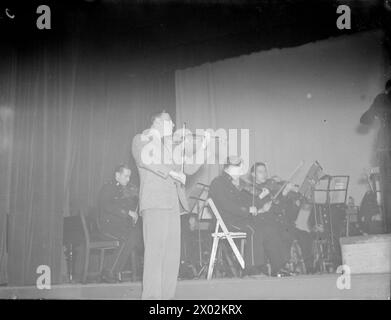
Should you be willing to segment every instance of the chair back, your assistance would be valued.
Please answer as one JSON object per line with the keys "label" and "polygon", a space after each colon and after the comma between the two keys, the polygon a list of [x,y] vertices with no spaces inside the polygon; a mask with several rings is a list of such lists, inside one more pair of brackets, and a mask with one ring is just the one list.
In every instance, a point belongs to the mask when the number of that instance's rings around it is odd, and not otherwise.
{"label": "chair back", "polygon": [[[207,278],[209,280],[211,279],[213,271],[213,265],[216,253],[217,247],[218,239],[225,238],[228,242],[234,253],[239,262],[240,266],[244,269],[245,267],[245,263],[243,257],[239,251],[238,248],[233,239],[233,235],[238,235],[242,239],[246,238],[246,233],[230,233],[223,220],[214,202],[211,198],[208,198],[207,203],[215,217],[216,221],[215,233],[212,234],[213,239],[214,237],[213,245],[215,249],[212,248],[211,258]],[[218,231],[220,227],[222,229],[222,233]]]}
{"label": "chair back", "polygon": [[88,229],[91,235],[92,234],[97,234],[101,233],[100,225],[99,223],[100,213],[99,208],[93,207],[89,207],[88,210],[88,214],[85,216]]}
{"label": "chair back", "polygon": [[216,219],[216,225],[215,232],[218,232],[220,226],[224,234],[229,234],[228,228],[226,226],[214,202],[211,198],[208,198],[207,203],[207,204],[210,208]]}
{"label": "chair back", "polygon": [[63,226],[63,245],[66,246],[72,245],[75,246],[82,244],[85,240],[85,233],[80,215],[72,215],[74,216],[64,217]]}
{"label": "chair back", "polygon": [[82,223],[83,231],[86,243],[87,243],[87,246],[90,242],[90,227],[88,223],[85,215],[83,211],[81,209],[80,212],[80,218]]}

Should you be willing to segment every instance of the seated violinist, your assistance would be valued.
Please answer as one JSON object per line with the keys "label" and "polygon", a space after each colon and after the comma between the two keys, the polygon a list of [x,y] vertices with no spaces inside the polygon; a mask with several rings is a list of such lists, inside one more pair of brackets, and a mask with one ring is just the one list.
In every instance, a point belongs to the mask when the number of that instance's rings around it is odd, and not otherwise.
{"label": "seated violinist", "polygon": [[287,254],[283,251],[285,247],[278,232],[274,225],[268,225],[259,223],[258,219],[254,219],[252,215],[268,211],[270,207],[270,203],[257,208],[252,201],[252,196],[247,192],[241,189],[240,184],[240,178],[244,173],[244,165],[241,159],[235,156],[229,156],[221,175],[215,178],[210,185],[209,195],[213,200],[223,219],[229,231],[241,231],[247,233],[248,240],[245,247],[245,261],[247,274],[267,273],[265,256],[269,258],[273,276],[285,276],[290,274],[284,268]]}
{"label": "seated violinist", "polygon": [[[290,256],[290,250],[293,240],[297,240],[302,251],[303,257],[307,272],[311,273],[313,268],[312,263],[313,262],[312,247],[313,239],[311,233],[296,228],[295,223],[297,217],[300,209],[305,203],[298,192],[298,188],[294,184],[282,181],[278,178],[269,178],[266,166],[263,162],[257,162],[252,166],[248,179],[243,179],[243,186],[249,193],[254,195],[258,202],[263,203],[273,200],[270,209],[267,213],[258,216],[263,224],[274,224],[279,229],[282,239],[286,246],[286,251]],[[291,258],[288,255],[287,259]]]}

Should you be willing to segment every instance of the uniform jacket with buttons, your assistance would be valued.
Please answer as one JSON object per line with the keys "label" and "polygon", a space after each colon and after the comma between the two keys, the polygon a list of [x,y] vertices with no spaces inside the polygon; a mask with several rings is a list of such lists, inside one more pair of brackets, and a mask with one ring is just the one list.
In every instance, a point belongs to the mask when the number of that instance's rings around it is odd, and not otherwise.
{"label": "uniform jacket with buttons", "polygon": [[97,205],[99,212],[100,226],[103,227],[108,223],[115,225],[120,228],[127,227],[131,224],[131,219],[128,214],[129,210],[136,211],[138,204],[138,192],[137,188],[130,185],[126,187],[121,186],[114,180],[104,184],[99,193]]}

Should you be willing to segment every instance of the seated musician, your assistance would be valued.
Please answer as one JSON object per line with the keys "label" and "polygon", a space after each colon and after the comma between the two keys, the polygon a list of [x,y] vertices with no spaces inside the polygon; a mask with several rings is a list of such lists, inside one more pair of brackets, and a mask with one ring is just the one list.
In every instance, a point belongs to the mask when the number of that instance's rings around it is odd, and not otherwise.
{"label": "seated musician", "polygon": [[241,159],[235,156],[232,156],[228,158],[221,175],[215,178],[210,185],[209,195],[214,202],[221,215],[224,222],[229,230],[233,232],[238,231],[246,232],[248,236],[245,249],[245,262],[247,274],[267,273],[265,256],[269,258],[273,276],[283,276],[288,275],[287,271],[283,268],[286,262],[284,251],[284,246],[276,228],[271,225],[262,225],[252,218],[252,214],[262,213],[269,209],[268,204],[258,208],[253,205],[251,196],[240,188],[240,177],[245,173],[243,164]]}
{"label": "seated musician", "polygon": [[[313,239],[311,233],[296,228],[295,224],[300,208],[306,204],[298,192],[298,188],[291,183],[285,183],[278,178],[269,178],[266,165],[262,162],[257,162],[251,167],[249,179],[244,183],[244,187],[250,194],[254,193],[257,200],[263,203],[271,200],[271,195],[275,195],[280,191],[280,195],[272,205],[269,211],[265,214],[259,216],[263,223],[274,224],[282,231],[280,233],[286,246],[286,251],[289,255],[288,260],[290,257],[290,250],[293,240],[297,240],[302,251],[303,259],[306,266],[307,273],[311,273],[313,268],[312,264],[313,260],[312,249]],[[255,179],[255,185],[252,185],[253,179]]]}
{"label": "seated musician", "polygon": [[136,280],[137,270],[137,254],[142,248],[142,235],[141,220],[136,212],[138,205],[138,191],[136,187],[129,183],[131,174],[129,167],[125,165],[118,165],[114,171],[114,179],[104,185],[100,191],[98,199],[99,221],[100,232],[120,240],[120,246],[114,250],[113,254],[105,259],[103,272],[101,276],[103,281],[112,283],[119,281],[119,273],[123,271],[130,257],[132,264],[132,281]]}

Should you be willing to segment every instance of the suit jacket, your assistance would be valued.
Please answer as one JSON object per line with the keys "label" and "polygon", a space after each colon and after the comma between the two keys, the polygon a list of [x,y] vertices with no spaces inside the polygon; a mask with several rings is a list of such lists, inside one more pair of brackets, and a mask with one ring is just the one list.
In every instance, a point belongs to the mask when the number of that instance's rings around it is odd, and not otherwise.
{"label": "suit jacket", "polygon": [[223,172],[222,174],[214,179],[210,185],[209,194],[216,206],[223,220],[226,225],[238,225],[243,223],[243,221],[247,221],[251,216],[249,212],[249,209],[252,204],[252,197],[245,191],[241,191],[232,184],[231,178],[227,173]]}
{"label": "suit jacket", "polygon": [[[132,143],[132,153],[138,167],[140,179],[140,189],[139,193],[140,205],[140,211],[151,209],[175,209],[178,205],[178,198],[185,211],[189,211],[189,207],[186,196],[184,186],[176,182],[169,174],[170,170],[180,171],[180,165],[174,163],[172,151],[174,150],[170,142],[164,143],[154,134],[151,129],[147,129],[142,133],[135,136]],[[199,169],[200,165],[185,163],[184,170],[186,174],[193,174]]]}

